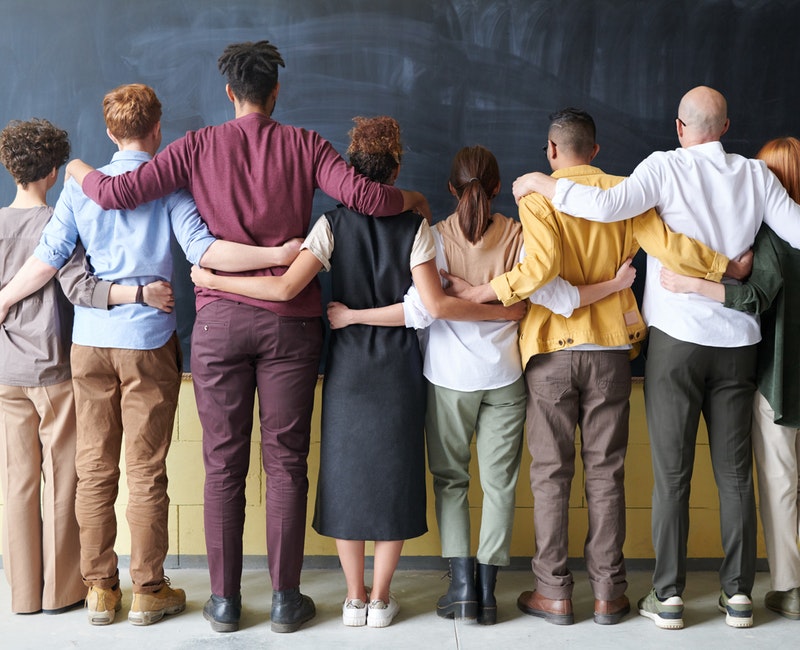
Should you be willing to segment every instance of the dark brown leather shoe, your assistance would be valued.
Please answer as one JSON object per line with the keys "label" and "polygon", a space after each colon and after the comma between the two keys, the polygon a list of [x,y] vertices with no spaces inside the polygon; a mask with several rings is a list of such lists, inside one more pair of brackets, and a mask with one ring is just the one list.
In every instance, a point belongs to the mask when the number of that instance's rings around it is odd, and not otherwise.
{"label": "dark brown leather shoe", "polygon": [[630,612],[630,603],[628,597],[623,595],[613,600],[605,600],[595,599],[594,604],[594,622],[603,625],[612,625],[618,623],[626,615]]}
{"label": "dark brown leather shoe", "polygon": [[574,619],[571,599],[549,599],[542,596],[537,591],[525,591],[518,597],[517,604],[519,609],[523,612],[529,615],[543,618],[548,622],[559,625],[570,625],[574,623]]}

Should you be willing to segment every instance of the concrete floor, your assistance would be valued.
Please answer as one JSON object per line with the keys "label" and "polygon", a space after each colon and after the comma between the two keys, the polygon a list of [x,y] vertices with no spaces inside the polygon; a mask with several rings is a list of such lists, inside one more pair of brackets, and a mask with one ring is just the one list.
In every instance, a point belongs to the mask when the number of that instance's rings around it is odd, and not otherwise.
{"label": "concrete floor", "polygon": [[[262,648],[304,650],[429,648],[439,650],[473,650],[562,647],[599,649],[712,648],[800,648],[800,621],[788,621],[764,609],[763,598],[770,585],[768,573],[759,573],[754,591],[755,625],[752,629],[730,629],[716,607],[719,587],[715,572],[691,572],[685,596],[686,610],[684,631],[658,630],[651,621],[633,613],[616,626],[599,626],[592,622],[593,600],[584,571],[577,573],[574,600],[576,625],[560,627],[520,613],[515,604],[518,593],[533,586],[529,571],[507,570],[500,573],[498,583],[499,623],[494,626],[463,625],[437,618],[433,610],[436,599],[447,589],[441,571],[397,571],[392,588],[402,608],[394,623],[386,629],[348,628],[341,624],[341,602],[344,595],[343,578],[338,570],[310,570],[303,573],[303,591],[313,597],[317,606],[317,617],[294,634],[274,634],[269,629],[268,610],[271,595],[266,570],[246,570],[242,579],[244,608],[240,632],[229,634],[213,633],[202,615],[202,606],[208,596],[208,576],[204,569],[171,569],[172,584],[187,590],[187,611],[148,627],[135,627],[127,622],[127,610],[130,604],[130,580],[123,578],[123,609],[115,623],[106,627],[90,627],[83,611],[78,610],[57,616],[10,614],[10,590],[4,579],[0,585],[0,647],[4,650],[31,649],[107,648],[112,650],[215,649]],[[650,588],[650,572],[637,571],[630,573],[628,595],[634,603]]]}

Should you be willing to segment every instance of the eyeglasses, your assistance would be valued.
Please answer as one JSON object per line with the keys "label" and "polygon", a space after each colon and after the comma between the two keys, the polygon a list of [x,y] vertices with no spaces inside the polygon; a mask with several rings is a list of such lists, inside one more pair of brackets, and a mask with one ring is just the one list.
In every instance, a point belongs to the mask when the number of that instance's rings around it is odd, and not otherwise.
{"label": "eyeglasses", "polygon": [[687,124],[679,117],[677,117],[678,122],[685,128],[687,127]]}
{"label": "eyeglasses", "polygon": [[549,141],[542,147],[542,151],[546,153],[547,153],[550,144],[552,144],[555,149],[557,146],[557,144],[551,140],[547,140]]}

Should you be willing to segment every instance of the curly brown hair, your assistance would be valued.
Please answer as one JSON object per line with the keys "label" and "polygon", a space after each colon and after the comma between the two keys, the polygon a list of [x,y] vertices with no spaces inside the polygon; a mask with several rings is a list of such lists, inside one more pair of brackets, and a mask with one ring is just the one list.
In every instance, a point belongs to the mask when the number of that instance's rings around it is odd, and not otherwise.
{"label": "curly brown hair", "polygon": [[46,177],[55,168],[59,168],[68,160],[70,153],[70,145],[67,132],[55,126],[47,120],[35,118],[28,121],[12,120],[0,133],[0,160],[18,184],[25,188],[31,183]]}
{"label": "curly brown hair", "polygon": [[400,127],[395,119],[387,116],[381,116],[372,118],[358,117],[352,118],[356,125],[348,134],[351,140],[347,153],[351,163],[358,172],[377,182],[384,183],[389,181],[401,162],[403,151],[400,135]]}

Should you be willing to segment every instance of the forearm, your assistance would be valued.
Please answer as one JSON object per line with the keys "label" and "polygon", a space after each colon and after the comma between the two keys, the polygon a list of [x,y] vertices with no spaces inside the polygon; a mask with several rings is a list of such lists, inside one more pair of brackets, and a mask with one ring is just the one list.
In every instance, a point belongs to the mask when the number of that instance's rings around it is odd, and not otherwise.
{"label": "forearm", "polygon": [[426,198],[420,192],[405,190],[400,190],[403,197],[403,211],[407,211],[409,210],[417,212],[425,218],[429,224],[432,222],[432,215]]}
{"label": "forearm", "polygon": [[580,302],[579,306],[582,307],[595,303],[605,298],[619,290],[616,280],[610,280],[588,285],[580,285],[577,287],[580,295]]}
{"label": "forearm", "polygon": [[211,289],[262,300],[281,302],[290,300],[296,296],[305,285],[299,286],[290,282],[286,274],[282,276],[262,276],[254,277],[213,275],[211,280],[204,285]]}
{"label": "forearm", "polygon": [[383,307],[362,309],[352,309],[348,310],[345,320],[347,325],[360,324],[375,326],[396,327],[405,326],[405,321],[402,303],[395,303],[395,304]]}
{"label": "forearm", "polygon": [[[218,240],[209,247],[200,259],[201,267],[230,272],[241,272],[269,268],[276,266],[287,266],[292,263],[297,254],[301,240],[292,240],[283,246],[271,247],[263,247],[247,245],[224,240]],[[295,246],[292,242],[297,242]]]}
{"label": "forearm", "polygon": [[434,318],[458,321],[477,321],[500,320],[508,319],[508,311],[501,303],[475,302],[443,294],[431,300],[423,296],[423,301],[426,308]]}
{"label": "forearm", "polygon": [[4,313],[15,304],[43,287],[56,274],[57,269],[43,262],[32,255],[24,264],[8,284],[0,290],[0,308]]}

